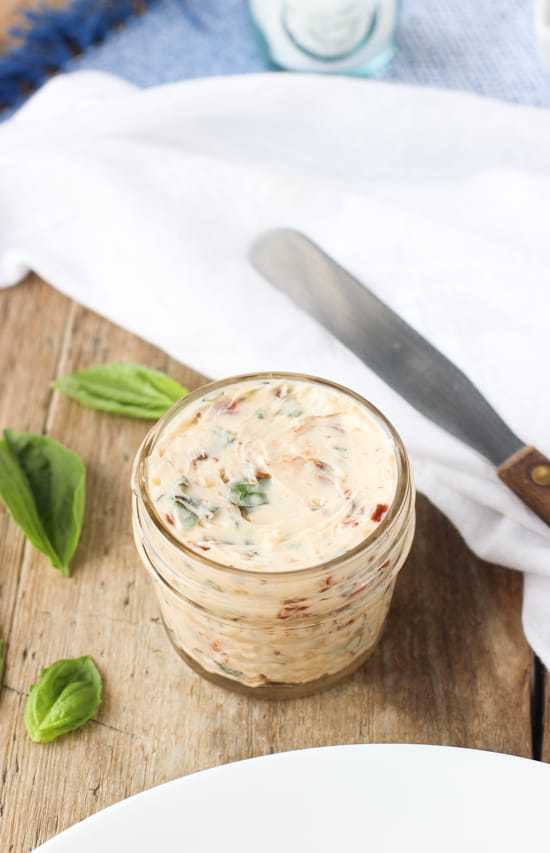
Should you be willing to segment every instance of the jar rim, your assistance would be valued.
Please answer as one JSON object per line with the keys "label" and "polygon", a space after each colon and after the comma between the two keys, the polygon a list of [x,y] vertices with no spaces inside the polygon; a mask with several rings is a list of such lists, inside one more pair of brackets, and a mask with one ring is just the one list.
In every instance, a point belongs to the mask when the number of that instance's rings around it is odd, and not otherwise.
{"label": "jar rim", "polygon": [[[284,371],[261,371],[233,376],[201,385],[173,405],[148,432],[136,454],[132,475],[132,488],[136,496],[141,498],[148,517],[163,537],[179,551],[194,561],[224,575],[240,577],[268,576],[275,578],[291,577],[300,578],[330,570],[352,559],[385,536],[399,517],[410,493],[411,472],[408,457],[400,435],[385,415],[370,402],[352,389],[328,379],[307,374]],[[171,420],[190,404],[212,391],[245,382],[264,379],[284,379],[316,383],[336,390],[352,398],[368,410],[390,437],[394,446],[397,469],[397,480],[395,492],[388,510],[376,529],[352,548],[326,561],[295,569],[266,571],[235,567],[217,562],[187,546],[164,525],[149,494],[147,484],[146,463],[156,443]]]}

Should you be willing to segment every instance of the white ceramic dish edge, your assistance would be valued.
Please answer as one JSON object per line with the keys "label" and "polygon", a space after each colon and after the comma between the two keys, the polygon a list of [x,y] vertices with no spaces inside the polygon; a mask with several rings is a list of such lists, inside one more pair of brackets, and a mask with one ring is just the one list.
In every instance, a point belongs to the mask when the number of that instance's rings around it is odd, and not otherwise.
{"label": "white ceramic dish edge", "polygon": [[550,765],[497,753],[449,747],[392,744],[376,745],[360,744],[293,751],[246,760],[201,771],[145,791],[93,815],[37,848],[40,853],[98,853],[118,853],[126,848],[134,853],[214,853],[220,850],[256,853],[260,844],[263,853],[280,853],[281,849],[333,853],[335,848],[393,853],[484,853],[494,850],[504,853],[525,849],[532,853],[547,853],[549,842],[546,814],[550,800]]}

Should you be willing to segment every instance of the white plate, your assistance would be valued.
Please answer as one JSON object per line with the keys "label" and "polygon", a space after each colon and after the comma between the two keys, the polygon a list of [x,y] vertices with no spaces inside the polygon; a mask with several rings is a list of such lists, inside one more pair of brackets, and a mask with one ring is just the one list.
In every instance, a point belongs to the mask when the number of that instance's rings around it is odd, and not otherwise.
{"label": "white plate", "polygon": [[547,853],[550,848],[550,826],[547,818],[550,801],[550,766],[515,757],[486,752],[445,747],[406,745],[352,745],[282,753],[214,768],[164,784],[103,810],[40,846],[41,853],[216,853],[254,853],[368,851],[372,853],[519,853]]}

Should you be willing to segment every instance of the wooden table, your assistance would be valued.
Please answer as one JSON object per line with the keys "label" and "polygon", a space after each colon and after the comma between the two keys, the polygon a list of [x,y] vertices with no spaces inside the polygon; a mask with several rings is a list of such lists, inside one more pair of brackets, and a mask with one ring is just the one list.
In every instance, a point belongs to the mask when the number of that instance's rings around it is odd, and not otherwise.
{"label": "wooden table", "polygon": [[[137,557],[131,535],[129,478],[133,456],[149,424],[88,410],[48,388],[55,376],[101,362],[126,359],[163,369],[193,388],[202,378],[153,347],[67,299],[32,275],[23,284],[0,293],[1,425],[51,435],[80,453],[87,467],[87,503],[83,535],[68,580],[50,567],[46,558],[30,547],[2,505],[0,509],[0,635],[7,641],[4,686],[0,696],[1,785],[0,851],[26,853],[54,834],[111,803],[159,783],[209,766],[268,753],[327,744],[375,742],[409,742],[459,745],[527,756],[531,754],[529,691],[531,659],[520,625],[521,576],[475,559],[448,521],[421,495],[418,500],[418,529],[412,552],[400,576],[385,635],[371,659],[357,674],[326,693],[298,700],[267,701],[234,694],[210,684],[192,672],[174,652],[165,635],[151,583]],[[30,683],[36,681],[41,668],[59,658],[91,654],[104,674],[104,701],[95,719],[77,732],[46,746],[30,742],[23,724],[23,710]]]}

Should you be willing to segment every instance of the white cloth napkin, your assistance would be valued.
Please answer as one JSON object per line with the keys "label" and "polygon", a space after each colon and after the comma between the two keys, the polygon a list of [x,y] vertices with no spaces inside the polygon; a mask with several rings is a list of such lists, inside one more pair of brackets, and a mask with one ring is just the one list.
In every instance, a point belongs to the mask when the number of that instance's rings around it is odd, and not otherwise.
{"label": "white cloth napkin", "polygon": [[470,376],[519,437],[550,455],[549,333],[550,301],[550,112],[506,105],[464,94],[340,78],[275,74],[205,79],[143,90],[103,73],[82,73],[54,79],[0,129],[0,285],[15,285],[31,268],[65,293],[147,339],[211,377],[265,369],[300,370],[340,381],[371,399],[398,427],[412,458],[417,486],[449,516],[478,556],[525,572],[524,628],[530,644],[550,667],[550,530],[501,484],[489,462],[417,413],[338,342],[272,288],[248,265],[247,250],[260,230],[283,225],[300,228],[374,290]]}

